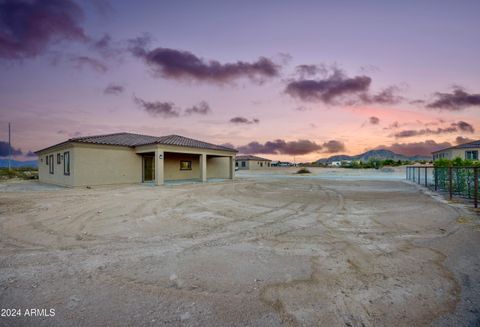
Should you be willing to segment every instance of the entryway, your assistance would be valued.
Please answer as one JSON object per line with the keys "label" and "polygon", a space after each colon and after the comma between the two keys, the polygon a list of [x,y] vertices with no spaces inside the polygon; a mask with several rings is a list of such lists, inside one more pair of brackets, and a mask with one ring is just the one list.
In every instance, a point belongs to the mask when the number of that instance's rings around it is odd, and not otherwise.
{"label": "entryway", "polygon": [[144,155],[143,158],[143,182],[153,182],[155,179],[155,160],[154,156]]}

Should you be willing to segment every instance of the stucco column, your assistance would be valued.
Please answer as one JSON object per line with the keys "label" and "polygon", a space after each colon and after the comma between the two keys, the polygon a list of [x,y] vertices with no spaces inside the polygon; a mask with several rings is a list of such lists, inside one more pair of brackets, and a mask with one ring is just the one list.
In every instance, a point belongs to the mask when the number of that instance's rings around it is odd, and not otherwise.
{"label": "stucco column", "polygon": [[157,148],[155,151],[155,181],[156,185],[163,185],[164,183],[164,151]]}
{"label": "stucco column", "polygon": [[235,158],[234,156],[230,156],[230,179],[234,179],[235,173]]}
{"label": "stucco column", "polygon": [[201,178],[202,182],[206,182],[207,180],[207,155],[205,154],[201,154],[200,157],[200,166]]}

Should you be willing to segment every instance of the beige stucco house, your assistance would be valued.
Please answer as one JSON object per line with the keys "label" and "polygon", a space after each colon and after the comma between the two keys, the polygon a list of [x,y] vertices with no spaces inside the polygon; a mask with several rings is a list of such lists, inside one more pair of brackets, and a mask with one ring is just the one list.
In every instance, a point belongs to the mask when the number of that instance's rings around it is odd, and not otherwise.
{"label": "beige stucco house", "polygon": [[480,140],[475,141],[455,146],[432,152],[433,156],[433,160],[444,159],[454,159],[458,157],[464,159],[475,160],[479,160]]}
{"label": "beige stucco house", "polygon": [[189,180],[206,181],[210,179],[233,179],[235,170],[234,166],[236,150],[176,135],[164,136],[160,137],[127,133],[117,133],[112,134],[74,138],[38,151],[39,182],[68,186],[85,186],[149,182],[160,185],[167,181]]}
{"label": "beige stucco house", "polygon": [[251,155],[240,155],[235,158],[236,162],[235,164],[236,166],[239,170],[256,169],[261,169],[271,167],[271,160]]}

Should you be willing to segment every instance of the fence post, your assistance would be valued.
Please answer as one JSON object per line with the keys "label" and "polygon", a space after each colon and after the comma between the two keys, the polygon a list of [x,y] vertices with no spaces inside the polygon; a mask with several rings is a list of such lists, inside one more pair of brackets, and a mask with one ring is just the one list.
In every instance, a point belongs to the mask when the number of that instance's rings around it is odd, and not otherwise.
{"label": "fence post", "polygon": [[452,200],[453,187],[452,184],[452,167],[448,167],[448,171],[449,185],[449,199]]}
{"label": "fence post", "polygon": [[438,189],[438,180],[437,169],[436,167],[432,168],[434,169],[434,175],[435,191],[439,190]]}
{"label": "fence post", "polygon": [[478,167],[474,167],[474,207],[477,208],[478,208]]}
{"label": "fence post", "polygon": [[421,176],[420,171],[420,167],[418,167],[418,172],[417,170],[418,174],[418,184],[420,184],[420,174]]}
{"label": "fence post", "polygon": [[425,167],[425,187],[428,187],[427,180],[427,169],[429,168]]}

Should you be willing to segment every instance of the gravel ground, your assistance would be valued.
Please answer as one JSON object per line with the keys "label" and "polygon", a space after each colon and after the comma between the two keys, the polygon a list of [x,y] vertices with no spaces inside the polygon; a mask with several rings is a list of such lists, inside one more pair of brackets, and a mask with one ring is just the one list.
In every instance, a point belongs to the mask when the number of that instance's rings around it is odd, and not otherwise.
{"label": "gravel ground", "polygon": [[480,221],[474,212],[446,201],[404,181],[401,169],[391,172],[314,169],[310,176],[294,176],[294,168],[240,173],[235,181],[155,187],[138,185],[81,189],[38,189],[38,183],[25,183],[17,189],[2,185],[0,195],[0,302],[2,308],[55,310],[54,317],[0,317],[0,324],[8,326],[365,326],[478,326],[480,314]]}

